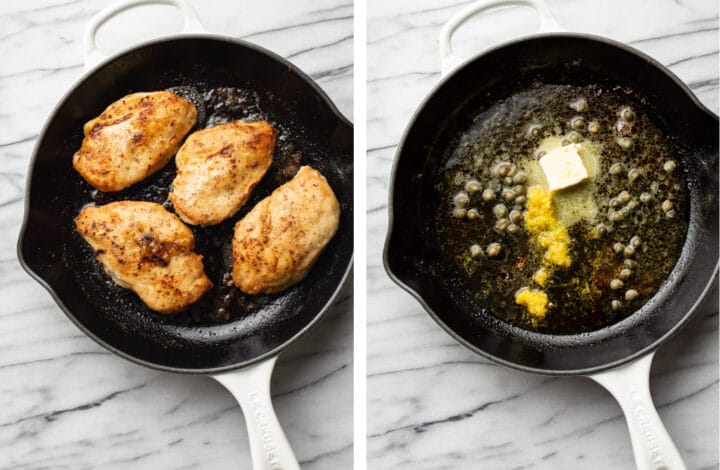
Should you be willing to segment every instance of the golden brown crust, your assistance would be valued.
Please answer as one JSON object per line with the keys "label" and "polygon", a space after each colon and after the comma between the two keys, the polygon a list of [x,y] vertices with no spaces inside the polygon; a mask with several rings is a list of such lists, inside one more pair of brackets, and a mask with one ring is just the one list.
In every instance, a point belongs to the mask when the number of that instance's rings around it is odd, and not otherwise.
{"label": "golden brown crust", "polygon": [[198,115],[194,105],[169,91],[130,94],[111,104],[97,117],[87,122],[83,128],[85,136],[80,149],[73,155],[73,166],[87,182],[97,189],[107,192],[118,191],[142,180],[167,164],[177,150],[183,138],[195,124]]}
{"label": "golden brown crust", "polygon": [[195,242],[192,232],[174,215],[156,203],[136,201],[120,201],[101,206],[88,206],[81,211],[75,220],[77,230],[95,251],[97,259],[116,283],[134,291],[149,308],[160,313],[174,313],[179,312],[198,300],[213,286],[205,274],[201,256],[193,252]]}
{"label": "golden brown crust", "polygon": [[272,194],[260,202],[241,220],[236,224],[233,239],[233,281],[242,291],[251,294],[267,294],[280,292],[303,279],[327,243],[332,239],[338,227],[340,210],[338,201],[326,180],[319,172],[308,166],[303,166],[292,180],[276,189]]}
{"label": "golden brown crust", "polygon": [[232,216],[243,206],[272,163],[276,134],[271,124],[265,121],[249,123],[242,121],[236,121],[193,132],[187,139],[176,156],[177,175],[173,183],[173,189],[169,196],[177,213],[185,222],[195,225],[215,225]]}

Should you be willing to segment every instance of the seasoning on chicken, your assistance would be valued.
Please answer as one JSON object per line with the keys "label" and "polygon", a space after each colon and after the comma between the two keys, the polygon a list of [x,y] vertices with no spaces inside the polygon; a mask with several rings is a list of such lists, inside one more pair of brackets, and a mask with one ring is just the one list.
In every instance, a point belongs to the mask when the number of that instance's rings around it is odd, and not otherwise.
{"label": "seasoning on chicken", "polygon": [[119,191],[146,178],[166,165],[178,149],[183,138],[196,123],[197,112],[193,104],[169,91],[160,91],[130,94],[111,104],[97,117],[84,124],[84,137],[81,147],[73,156],[73,166],[88,183],[99,190],[107,192]]}
{"label": "seasoning on chicken", "polygon": [[179,151],[176,157],[177,175],[173,183],[173,189],[169,196],[177,213],[185,222],[195,225],[215,225],[232,216],[244,205],[254,188],[262,178],[272,163],[273,153],[277,134],[269,122],[263,121],[250,123],[242,121],[236,121],[197,131],[190,135]]}
{"label": "seasoning on chicken", "polygon": [[303,166],[292,180],[279,187],[269,196],[261,201],[241,220],[235,225],[233,241],[233,280],[235,285],[248,294],[268,294],[280,292],[303,279],[325,246],[333,237],[338,227],[340,210],[338,201],[326,180],[319,172],[308,166]]}
{"label": "seasoning on chicken", "polygon": [[213,286],[203,270],[202,257],[193,251],[195,243],[192,232],[174,215],[157,203],[134,201],[120,201],[101,206],[88,206],[81,211],[75,220],[77,232],[91,245],[99,262],[118,285],[133,290],[148,307],[159,313],[175,313],[181,311],[201,298]]}

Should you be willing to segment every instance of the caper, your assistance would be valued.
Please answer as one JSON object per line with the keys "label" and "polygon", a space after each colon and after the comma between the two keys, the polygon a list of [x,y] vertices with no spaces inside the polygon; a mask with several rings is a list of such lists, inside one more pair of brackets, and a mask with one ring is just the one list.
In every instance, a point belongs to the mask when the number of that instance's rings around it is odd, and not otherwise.
{"label": "caper", "polygon": [[611,212],[608,217],[609,217],[609,220],[613,222],[617,222],[622,221],[625,217],[621,211],[617,211],[615,212]]}
{"label": "caper", "polygon": [[482,193],[481,198],[485,201],[487,202],[492,201],[496,199],[496,195],[495,191],[489,188],[486,188]]}
{"label": "caper", "polygon": [[625,257],[630,257],[634,255],[635,253],[635,249],[633,246],[629,245],[625,247],[624,248],[623,252]]}
{"label": "caper", "polygon": [[622,204],[620,200],[616,198],[611,198],[609,202],[610,207],[615,208],[617,208],[621,206]]}
{"label": "caper", "polygon": [[472,244],[469,249],[470,255],[474,258],[479,257],[482,253],[482,248],[477,244]]}
{"label": "caper", "polygon": [[641,202],[646,203],[650,202],[652,199],[653,198],[651,194],[647,192],[644,192],[640,194],[639,198]]}
{"label": "caper", "polygon": [[498,243],[494,242],[487,245],[486,249],[486,253],[488,257],[492,258],[496,258],[500,255],[502,251],[502,246]]}
{"label": "caper", "polygon": [[464,191],[460,191],[454,195],[453,202],[459,207],[466,206],[469,202],[469,198],[468,194]]}
{"label": "caper", "polygon": [[509,202],[514,200],[517,196],[513,190],[508,188],[506,188],[502,190],[501,194],[503,199]]}
{"label": "caper", "polygon": [[633,236],[630,240],[630,245],[635,248],[639,248],[642,244],[642,241],[640,237],[638,236]]}
{"label": "caper", "polygon": [[582,141],[582,135],[579,133],[575,131],[571,131],[566,134],[565,139],[572,143],[578,143]]}
{"label": "caper", "polygon": [[584,118],[580,116],[576,116],[571,119],[570,124],[573,129],[577,131],[580,131],[584,129],[586,124]]}
{"label": "caper", "polygon": [[493,172],[495,176],[503,177],[507,176],[509,171],[511,167],[509,162],[500,162],[494,167]]}
{"label": "caper", "polygon": [[657,194],[657,193],[659,190],[659,183],[656,181],[655,181],[651,183],[650,189],[652,193],[653,194]]}
{"label": "caper", "polygon": [[614,251],[618,253],[623,252],[623,251],[625,247],[622,243],[616,242],[613,246]]}
{"label": "caper", "polygon": [[631,211],[635,209],[638,205],[638,203],[637,201],[633,199],[634,200],[629,201],[626,207],[629,211]]}
{"label": "caper", "polygon": [[635,113],[632,108],[628,107],[624,107],[620,112],[620,114],[621,118],[629,122],[630,122],[634,121],[636,116]]}
{"label": "caper", "polygon": [[617,199],[620,203],[624,204],[628,203],[631,199],[632,198],[631,194],[627,191],[623,190],[618,194]]}
{"label": "caper", "polygon": [[495,228],[496,230],[501,232],[505,230],[510,224],[509,220],[505,218],[502,218],[497,220],[495,224]]}
{"label": "caper", "polygon": [[513,177],[517,172],[517,166],[514,164],[510,164],[510,167],[507,172],[507,176],[509,177]]}
{"label": "caper", "polygon": [[626,137],[619,137],[617,140],[617,144],[623,149],[627,151],[632,150],[634,146],[634,142],[632,138]]}
{"label": "caper", "polygon": [[542,126],[538,124],[530,124],[527,129],[528,138],[529,137],[539,137],[542,129]]}
{"label": "caper", "polygon": [[516,175],[513,178],[513,182],[516,184],[522,184],[527,182],[527,175],[526,173],[522,171],[518,171]]}
{"label": "caper", "polygon": [[667,161],[666,161],[663,166],[664,170],[668,173],[672,173],[675,169],[676,168],[676,164],[675,161],[671,160]]}
{"label": "caper", "polygon": [[454,209],[453,214],[454,217],[460,219],[464,218],[466,216],[467,210],[464,208],[458,207]]}
{"label": "caper", "polygon": [[523,195],[520,195],[515,198],[514,203],[517,204],[522,205],[526,203],[527,202],[527,198]]}
{"label": "caper", "polygon": [[618,310],[622,307],[622,303],[618,300],[612,300],[611,302],[611,306],[612,310]]}
{"label": "caper", "polygon": [[623,281],[622,281],[619,279],[612,279],[610,283],[610,287],[612,290],[616,290],[621,289],[624,285]]}
{"label": "caper", "polygon": [[639,295],[638,291],[634,289],[628,289],[625,293],[625,298],[627,301],[631,301],[637,298]]}
{"label": "caper", "polygon": [[504,204],[500,203],[501,204],[496,204],[493,208],[493,214],[499,219],[505,217],[508,213],[507,207]]}
{"label": "caper", "polygon": [[480,182],[476,179],[469,179],[465,184],[465,189],[468,193],[472,194],[481,191],[482,188]]}
{"label": "caper", "polygon": [[474,208],[472,208],[467,211],[466,217],[470,220],[478,219],[480,216],[478,209]]}
{"label": "caper", "polygon": [[585,98],[578,98],[578,99],[570,103],[569,106],[572,109],[578,112],[582,112],[586,111],[588,106],[587,101]]}
{"label": "caper", "polygon": [[603,224],[598,224],[594,229],[595,234],[597,237],[601,237],[605,235],[607,232],[607,227]]}
{"label": "caper", "polygon": [[511,222],[517,224],[523,219],[521,210],[517,210],[513,209],[515,210],[511,210],[508,217]]}
{"label": "caper", "polygon": [[520,195],[525,194],[526,190],[525,186],[521,185],[517,185],[512,188],[512,190],[515,195]]}
{"label": "caper", "polygon": [[665,215],[667,219],[672,219],[676,217],[676,215],[677,215],[675,210],[670,210],[666,212]]}
{"label": "caper", "polygon": [[595,121],[593,121],[588,124],[588,131],[594,134],[598,133],[601,129],[601,127],[599,123]]}
{"label": "caper", "polygon": [[625,259],[623,263],[624,267],[628,269],[633,269],[637,266],[637,262],[635,260],[629,259]]}
{"label": "caper", "polygon": [[620,279],[625,280],[629,278],[632,274],[632,270],[626,268],[621,270],[618,276]]}
{"label": "caper", "polygon": [[520,232],[520,227],[517,225],[513,223],[510,223],[506,228],[507,233],[514,235]]}
{"label": "caper", "polygon": [[640,171],[637,169],[632,169],[628,171],[628,179],[630,182],[631,183],[635,181],[636,179],[640,177]]}
{"label": "caper", "polygon": [[509,176],[507,176],[503,178],[503,183],[507,185],[511,185],[513,182],[513,178]]}
{"label": "caper", "polygon": [[661,207],[664,212],[667,212],[673,209],[673,202],[668,199],[667,199],[662,203]]}
{"label": "caper", "polygon": [[621,163],[615,163],[611,165],[609,169],[609,173],[612,175],[617,176],[623,173],[624,171],[624,165]]}

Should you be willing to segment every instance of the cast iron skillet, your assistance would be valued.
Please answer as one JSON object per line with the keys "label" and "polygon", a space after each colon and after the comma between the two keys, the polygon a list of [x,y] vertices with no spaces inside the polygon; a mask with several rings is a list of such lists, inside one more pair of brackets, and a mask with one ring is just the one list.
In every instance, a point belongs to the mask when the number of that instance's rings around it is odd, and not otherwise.
{"label": "cast iron skillet", "polygon": [[[107,349],[138,364],[171,372],[212,374],[235,394],[246,414],[255,468],[297,468],[297,463],[275,417],[269,397],[270,376],[276,356],[317,322],[332,305],[351,270],[353,248],[352,157],[352,127],[323,92],[308,76],[284,59],[251,43],[205,34],[186,34],[145,43],[113,56],[85,74],[55,108],[36,144],[28,177],[25,217],[17,251],[22,266],[50,292],[60,307],[81,330]],[[271,120],[280,133],[273,165],[244,208],[231,220],[212,229],[194,228],[198,250],[204,255],[206,268],[216,286],[205,301],[178,316],[163,316],[150,311],[132,292],[114,286],[95,261],[87,246],[74,231],[73,220],[83,205],[95,200],[101,203],[124,199],[163,200],[174,172],[173,164],[152,177],[120,193],[98,194],[72,170],[71,157],[81,144],[83,123],[100,113],[107,105],[130,92],[156,90],[179,86],[203,89],[232,86],[249,92],[228,99],[222,92],[211,97],[215,107],[234,119],[261,116]],[[341,205],[340,228],[304,281],[278,295],[232,299],[223,306],[234,310],[227,321],[219,323],[215,312],[223,302],[216,299],[238,290],[223,285],[222,272],[228,265],[233,225],[259,201],[295,174],[299,162],[313,166],[327,178]],[[179,0],[133,1],[102,10],[88,25],[85,38],[90,62],[97,53],[93,38],[97,28],[117,12],[141,3],[169,3],[181,8],[186,18],[186,30],[200,27],[191,9]],[[199,111],[200,127],[209,124],[214,107]]]}
{"label": "cast iron skillet", "polygon": [[[718,118],[699,103],[683,83],[655,60],[625,45],[603,38],[577,34],[542,34],[506,43],[471,59],[442,80],[415,113],[398,147],[390,192],[390,224],[384,254],[385,268],[393,280],[419,300],[428,313],[454,338],[477,353],[502,364],[529,372],[558,375],[591,375],[609,389],[630,411],[642,404],[644,419],[636,411],[628,415],[638,468],[682,468],[682,461],[655,413],[646,384],[653,351],[687,322],[712,284],[718,265]],[[460,275],[440,254],[432,222],[439,198],[432,186],[442,159],[468,117],[528,85],[531,80],[562,84],[619,84],[636,90],[645,97],[660,129],[671,138],[684,170],[689,200],[689,228],[679,261],[656,295],[632,315],[607,328],[576,335],[553,335],[531,332],[511,325],[492,315],[492,305],[481,305],[461,286]],[[507,2],[481,1],[470,5],[449,21],[441,34],[441,49],[444,59],[453,59],[449,36],[467,17],[497,5],[524,3],[536,7],[543,17],[543,28],[558,26],[544,5],[537,0]],[[629,366],[634,383],[619,378]]]}

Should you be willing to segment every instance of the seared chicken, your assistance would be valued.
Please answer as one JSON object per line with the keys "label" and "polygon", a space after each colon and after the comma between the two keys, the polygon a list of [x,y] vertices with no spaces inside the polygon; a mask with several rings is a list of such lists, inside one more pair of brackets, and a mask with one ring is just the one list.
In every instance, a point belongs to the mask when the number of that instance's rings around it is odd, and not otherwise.
{"label": "seared chicken", "polygon": [[134,291],[149,308],[160,313],[177,313],[197,301],[213,285],[204,272],[202,256],[193,252],[195,242],[191,230],[174,215],[157,203],[134,201],[120,201],[101,206],[86,206],[75,219],[76,229],[95,251],[96,258],[117,284]]}
{"label": "seared chicken", "polygon": [[169,196],[177,213],[185,222],[195,225],[215,225],[233,215],[244,205],[253,189],[262,178],[272,163],[276,134],[271,124],[265,121],[251,123],[236,121],[197,131],[190,135],[179,151],[176,157],[177,175],[173,183],[173,189]]}
{"label": "seared chicken", "polygon": [[279,187],[269,196],[261,201],[241,220],[235,225],[233,241],[233,280],[235,285],[248,294],[267,294],[280,292],[303,279],[318,256],[334,235],[338,227],[340,210],[338,201],[326,180],[319,172],[308,166],[303,166],[292,180]]}
{"label": "seared chicken", "polygon": [[97,189],[107,192],[118,191],[142,180],[167,164],[177,150],[183,138],[196,123],[197,111],[193,104],[169,91],[159,91],[147,93],[136,93],[128,95],[113,103],[99,116],[87,122],[84,126],[84,137],[81,147],[73,156],[73,166],[87,182]]}

